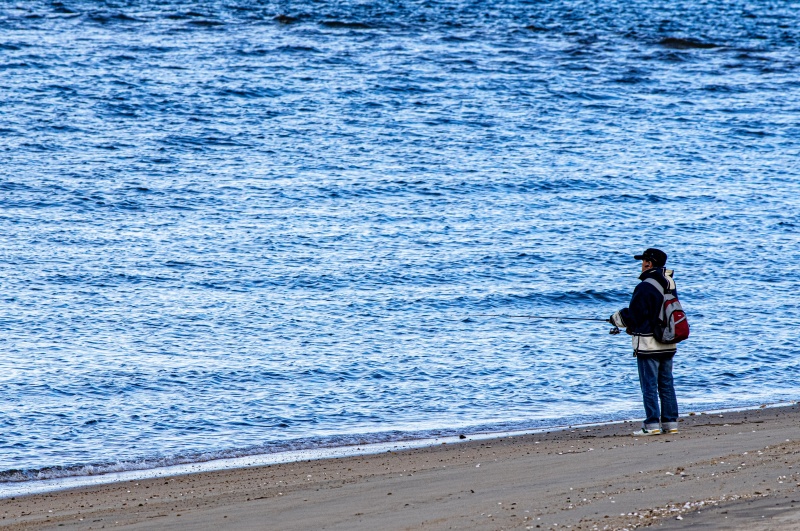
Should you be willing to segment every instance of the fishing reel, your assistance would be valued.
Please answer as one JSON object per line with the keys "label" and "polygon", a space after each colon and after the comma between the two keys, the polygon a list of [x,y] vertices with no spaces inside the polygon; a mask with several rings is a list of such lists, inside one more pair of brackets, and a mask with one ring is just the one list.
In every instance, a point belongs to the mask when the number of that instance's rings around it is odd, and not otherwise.
{"label": "fishing reel", "polygon": [[614,326],[609,332],[609,334],[613,335],[617,335],[621,333],[620,329],[616,326]]}

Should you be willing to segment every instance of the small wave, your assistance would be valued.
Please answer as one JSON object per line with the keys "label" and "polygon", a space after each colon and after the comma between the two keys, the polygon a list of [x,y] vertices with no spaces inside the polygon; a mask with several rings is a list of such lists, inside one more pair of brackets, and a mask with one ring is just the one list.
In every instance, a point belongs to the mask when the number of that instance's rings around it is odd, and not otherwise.
{"label": "small wave", "polygon": [[701,41],[689,38],[683,38],[667,37],[658,42],[658,44],[667,48],[683,50],[688,49],[708,49],[719,48],[721,45]]}
{"label": "small wave", "polygon": [[111,15],[96,13],[87,14],[87,19],[93,22],[104,24],[119,22],[145,22],[142,20],[122,13],[112,14]]}
{"label": "small wave", "polygon": [[318,53],[319,49],[310,46],[294,45],[285,45],[274,48],[263,48],[245,49],[235,52],[239,55],[244,56],[264,56],[287,53]]}
{"label": "small wave", "polygon": [[75,126],[64,124],[58,124],[47,127],[40,128],[41,130],[48,131],[52,131],[60,133],[80,133],[84,131],[80,128]]}
{"label": "small wave", "polygon": [[163,263],[166,267],[175,268],[183,268],[196,267],[200,267],[200,265],[192,262],[173,260],[169,260]]}
{"label": "small wave", "polygon": [[713,84],[703,87],[703,90],[710,92],[731,94],[729,93],[746,93],[749,89],[745,87],[740,87],[728,85]]}
{"label": "small wave", "polygon": [[19,145],[22,147],[28,149],[32,151],[45,152],[62,151],[64,148],[60,145],[49,143],[29,142],[25,142]]}
{"label": "small wave", "polygon": [[368,24],[357,22],[350,22],[334,20],[324,20],[320,24],[329,28],[340,29],[372,29],[372,27]]}
{"label": "small wave", "polygon": [[738,49],[739,53],[735,57],[735,59],[742,60],[752,60],[764,62],[769,62],[773,60],[768,57],[762,55],[758,55],[758,50],[744,49]]}
{"label": "small wave", "polygon": [[287,25],[294,24],[299,22],[306,17],[298,16],[292,16],[281,14],[279,14],[272,19],[278,23]]}
{"label": "small wave", "polygon": [[603,94],[595,92],[581,91],[565,91],[557,92],[551,91],[551,93],[564,99],[576,101],[589,101],[591,102],[617,99],[617,97],[609,94]]}
{"label": "small wave", "polygon": [[656,60],[663,61],[669,63],[684,63],[690,60],[685,51],[681,50],[677,50],[673,51],[656,53],[651,56],[644,58],[647,60]]}
{"label": "small wave", "polygon": [[112,62],[134,62],[138,60],[138,58],[134,56],[130,55],[122,54],[123,55],[118,55],[110,57],[105,61]]}
{"label": "small wave", "polygon": [[193,11],[189,11],[184,13],[178,13],[170,14],[166,15],[166,18],[172,20],[183,20],[195,18],[200,18],[207,17],[208,15],[201,13]]}
{"label": "small wave", "polygon": [[527,26],[526,25],[525,29],[536,32],[545,32],[549,31],[549,29],[545,27],[532,24]]}
{"label": "small wave", "polygon": [[239,89],[225,89],[218,91],[218,94],[224,96],[233,96],[243,98],[273,98],[278,97],[281,95],[280,91],[269,89],[247,89],[241,88]]}
{"label": "small wave", "polygon": [[571,302],[592,301],[611,302],[619,300],[619,295],[612,292],[601,292],[593,290],[587,290],[585,291],[573,291],[550,295],[551,300],[555,302]]}
{"label": "small wave", "polygon": [[275,51],[286,53],[306,53],[310,52],[314,53],[318,53],[319,49],[310,46],[290,45],[277,47]]}
{"label": "small wave", "polygon": [[7,70],[19,68],[40,67],[44,65],[35,64],[24,62],[17,62],[13,63],[4,64],[0,65],[0,70]]}
{"label": "small wave", "polygon": [[52,5],[54,9],[53,10],[54,13],[63,14],[76,14],[76,12],[66,7],[63,3],[59,2],[54,2]]}
{"label": "small wave", "polygon": [[618,78],[614,80],[615,83],[628,84],[637,84],[651,81],[649,79],[637,76],[623,76],[625,77]]}
{"label": "small wave", "polygon": [[740,136],[758,138],[768,137],[775,136],[774,134],[766,131],[740,128],[731,129],[731,133]]}
{"label": "small wave", "polygon": [[163,140],[163,142],[169,145],[176,145],[192,147],[196,149],[201,149],[212,146],[240,146],[244,144],[230,138],[220,137],[212,135],[206,136],[186,136],[172,135]]}
{"label": "small wave", "polygon": [[223,26],[226,24],[222,21],[212,20],[203,19],[201,20],[191,20],[187,23],[194,26],[205,27],[214,27]]}
{"label": "small wave", "polygon": [[25,184],[11,181],[6,181],[4,182],[0,182],[0,190],[11,191],[16,191],[31,190],[31,187]]}

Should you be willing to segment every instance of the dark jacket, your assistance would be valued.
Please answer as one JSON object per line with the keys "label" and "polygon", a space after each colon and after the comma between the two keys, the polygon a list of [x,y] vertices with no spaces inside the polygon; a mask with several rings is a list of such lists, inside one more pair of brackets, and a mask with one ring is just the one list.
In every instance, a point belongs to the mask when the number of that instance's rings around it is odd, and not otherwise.
{"label": "dark jacket", "polygon": [[675,354],[677,345],[660,343],[653,336],[653,328],[658,321],[660,310],[663,303],[663,295],[646,279],[652,279],[658,282],[666,292],[670,289],[675,290],[675,285],[672,276],[673,271],[662,268],[654,268],[642,273],[639,278],[641,281],[634,290],[629,306],[615,313],[612,319],[615,325],[626,328],[626,332],[633,336],[632,341],[635,355],[652,355]]}

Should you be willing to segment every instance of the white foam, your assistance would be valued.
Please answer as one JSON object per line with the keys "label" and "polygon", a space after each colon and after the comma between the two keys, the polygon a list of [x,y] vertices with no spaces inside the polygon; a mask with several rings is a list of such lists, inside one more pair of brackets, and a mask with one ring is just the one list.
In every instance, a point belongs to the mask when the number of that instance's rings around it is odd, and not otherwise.
{"label": "white foam", "polygon": [[[27,495],[127,481],[148,479],[205,472],[263,466],[285,463],[375,454],[394,451],[400,451],[439,445],[526,435],[562,430],[624,423],[631,420],[555,426],[528,430],[474,433],[463,438],[459,435],[411,440],[373,443],[326,448],[306,449],[230,458],[212,459],[202,462],[146,468],[139,468],[142,463],[119,464],[119,468],[131,467],[136,469],[92,475],[93,466],[82,469],[87,475],[76,475],[65,477],[17,482],[0,483],[0,498]],[[780,402],[759,406],[702,411],[706,414],[720,414],[759,409],[765,407],[773,408],[797,404],[797,402]]]}

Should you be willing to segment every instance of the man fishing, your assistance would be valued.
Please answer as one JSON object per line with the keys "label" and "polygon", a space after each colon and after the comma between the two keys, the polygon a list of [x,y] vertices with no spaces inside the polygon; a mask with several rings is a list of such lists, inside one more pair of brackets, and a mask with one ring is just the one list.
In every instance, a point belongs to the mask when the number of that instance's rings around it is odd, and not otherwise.
{"label": "man fishing", "polygon": [[646,436],[678,432],[678,406],[673,381],[673,358],[676,352],[676,344],[660,343],[654,336],[654,328],[658,321],[664,298],[664,293],[671,289],[676,293],[671,271],[664,268],[668,257],[663,251],[653,248],[648,248],[640,255],[633,256],[637,260],[642,260],[640,281],[634,290],[629,306],[613,314],[608,321],[618,327],[624,327],[627,333],[632,336],[633,352],[637,360],[639,377],[646,417],[640,430],[633,433],[634,436]]}

